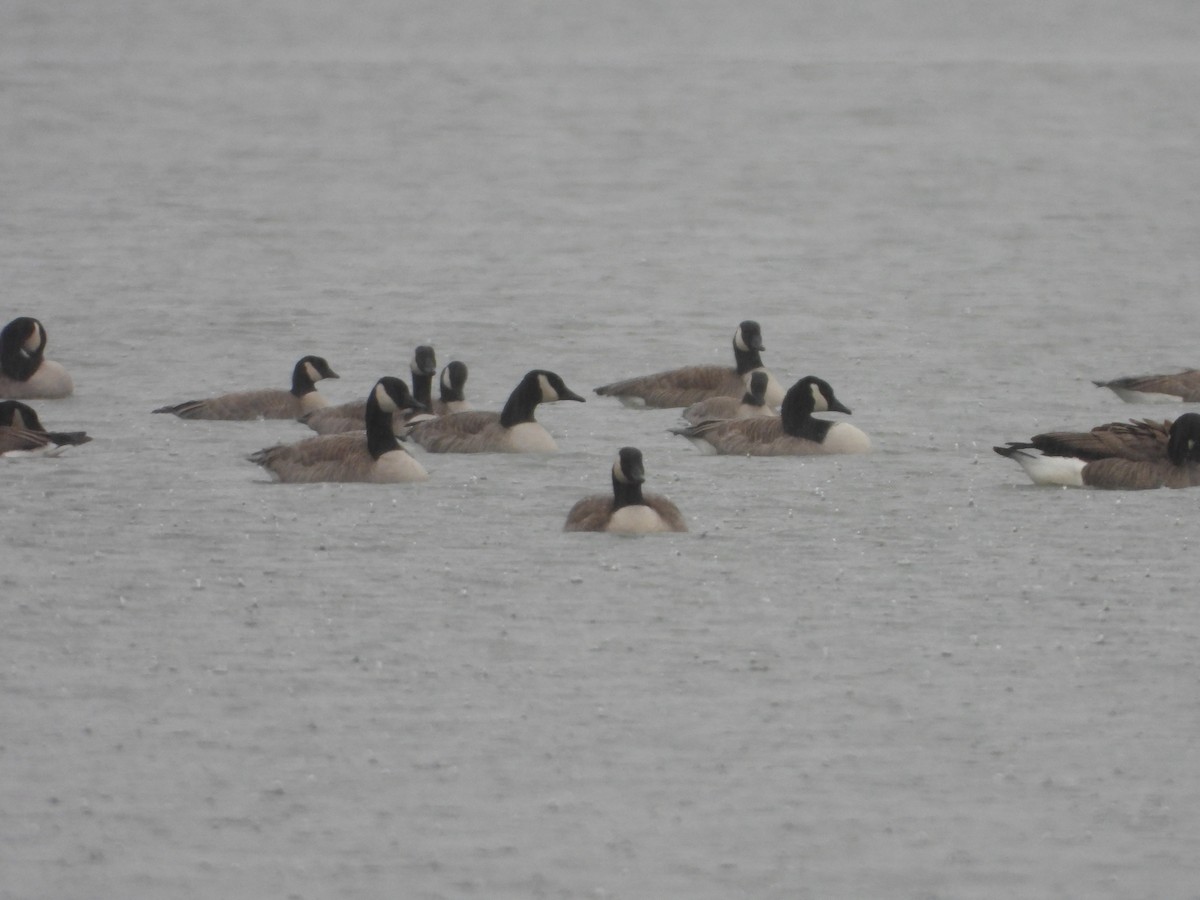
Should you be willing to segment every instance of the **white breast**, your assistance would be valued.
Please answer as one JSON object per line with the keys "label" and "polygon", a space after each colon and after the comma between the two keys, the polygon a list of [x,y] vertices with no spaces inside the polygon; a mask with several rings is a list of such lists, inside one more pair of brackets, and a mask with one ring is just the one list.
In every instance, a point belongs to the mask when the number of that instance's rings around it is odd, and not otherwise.
{"label": "white breast", "polygon": [[628,534],[637,534],[665,532],[670,530],[656,511],[645,505],[624,506],[614,512],[606,529],[609,533]]}
{"label": "white breast", "polygon": [[823,443],[823,445],[828,453],[864,453],[870,450],[870,441],[867,435],[856,427],[847,423],[837,422],[830,428]]}
{"label": "white breast", "polygon": [[420,462],[405,450],[401,449],[385,453],[378,458],[375,463],[372,480],[380,482],[402,482],[423,481],[428,479],[428,474]]}
{"label": "white breast", "polygon": [[515,452],[555,452],[558,448],[551,435],[538,422],[523,422],[508,429],[507,442],[509,446],[505,449]]}
{"label": "white breast", "polygon": [[44,359],[31,377],[25,381],[12,381],[0,375],[0,397],[15,399],[58,399],[70,396],[73,392],[73,383],[70,375],[62,365],[54,361]]}

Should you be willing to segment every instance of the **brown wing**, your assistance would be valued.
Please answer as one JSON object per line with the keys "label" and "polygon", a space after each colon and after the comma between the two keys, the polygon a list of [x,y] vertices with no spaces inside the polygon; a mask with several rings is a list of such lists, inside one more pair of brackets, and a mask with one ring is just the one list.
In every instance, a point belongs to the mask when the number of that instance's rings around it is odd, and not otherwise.
{"label": "brown wing", "polygon": [[1200,369],[1190,369],[1177,373],[1132,376],[1115,379],[1105,382],[1096,382],[1100,386],[1141,392],[1167,394],[1181,397],[1184,402],[1200,402]]}
{"label": "brown wing", "polygon": [[746,384],[734,368],[711,365],[702,365],[682,368],[629,379],[596,388],[595,393],[604,396],[627,397],[640,397],[647,407],[666,408],[686,407],[713,396],[731,396],[739,398],[746,392]]}
{"label": "brown wing", "polygon": [[322,435],[364,430],[365,422],[366,403],[364,399],[318,409],[303,416],[301,420],[313,430]]}
{"label": "brown wing", "polygon": [[43,449],[49,446],[52,442],[46,433],[13,426],[0,426],[0,453],[5,453],[13,451],[26,451]]}
{"label": "brown wing", "polygon": [[294,419],[302,412],[299,399],[289,391],[283,390],[266,389],[256,391],[238,392],[201,400],[189,401],[175,406],[158,408],[153,412],[172,413],[182,418],[213,420]]}
{"label": "brown wing", "polygon": [[791,452],[785,446],[787,442],[797,440],[784,433],[781,418],[765,416],[745,419],[723,420],[703,423],[693,428],[693,433],[710,443],[719,453],[733,455],[781,455]]}
{"label": "brown wing", "polygon": [[1047,455],[1076,457],[1087,460],[1100,460],[1110,458],[1153,461],[1165,460],[1171,422],[1167,420],[1159,422],[1146,419],[1109,423],[1098,426],[1087,432],[1054,432],[1035,435],[1029,443]]}
{"label": "brown wing", "polygon": [[413,425],[410,435],[414,441],[432,452],[459,452],[469,449],[479,441],[486,430],[499,428],[500,413],[487,411],[467,411],[423,420]]}
{"label": "brown wing", "polygon": [[656,511],[672,531],[685,533],[688,529],[682,513],[674,503],[662,495],[654,494],[643,494],[644,503]]}
{"label": "brown wing", "polygon": [[568,514],[564,527],[564,531],[582,531],[591,532],[604,530],[612,511],[613,499],[612,494],[594,494],[581,499],[574,504]]}

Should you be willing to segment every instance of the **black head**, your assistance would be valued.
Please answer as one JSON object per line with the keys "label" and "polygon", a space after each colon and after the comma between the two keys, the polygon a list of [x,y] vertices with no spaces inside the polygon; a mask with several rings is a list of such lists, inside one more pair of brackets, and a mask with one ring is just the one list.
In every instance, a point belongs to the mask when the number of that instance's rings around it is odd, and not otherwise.
{"label": "black head", "polygon": [[552,402],[562,400],[585,402],[585,399],[568,388],[562,378],[554,372],[547,370],[532,370],[527,373],[522,382],[523,386],[535,385],[539,393],[538,402]]}
{"label": "black head", "polygon": [[735,350],[750,351],[764,351],[761,329],[757,321],[747,320],[740,323],[735,333],[733,340]]}
{"label": "black head", "polygon": [[1178,417],[1171,426],[1168,441],[1168,458],[1176,465],[1182,465],[1188,463],[1200,462],[1200,413],[1187,413]]}
{"label": "black head", "polygon": [[7,324],[0,332],[0,366],[5,375],[16,380],[25,381],[31,376],[41,364],[47,340],[45,330],[39,321],[30,317],[18,317]]}
{"label": "black head", "polygon": [[440,378],[440,390],[443,398],[461,399],[463,389],[467,380],[468,374],[467,366],[459,361],[451,361],[442,371]]}
{"label": "black head", "polygon": [[13,400],[0,401],[0,426],[20,428],[37,431],[45,431],[35,411],[25,403]]}
{"label": "black head", "polygon": [[623,484],[642,484],[645,480],[644,462],[642,452],[636,447],[625,447],[620,449],[618,456],[613,466],[612,473],[614,481]]}
{"label": "black head", "polygon": [[432,377],[437,374],[437,366],[434,348],[428,345],[421,345],[416,347],[410,367],[413,374]]}
{"label": "black head", "polygon": [[781,407],[781,415],[786,419],[805,418],[818,409],[840,412],[849,414],[851,410],[836,399],[830,384],[815,376],[806,376],[798,381],[788,390]]}
{"label": "black head", "polygon": [[385,376],[376,383],[368,399],[368,406],[373,402],[382,410],[391,413],[410,410],[421,411],[428,410],[427,406],[414,398],[406,382],[398,378],[390,376]]}
{"label": "black head", "polygon": [[331,368],[327,361],[319,356],[310,355],[302,358],[298,361],[294,370],[294,377],[302,373],[309,381],[314,382],[328,378],[335,379],[340,377]]}

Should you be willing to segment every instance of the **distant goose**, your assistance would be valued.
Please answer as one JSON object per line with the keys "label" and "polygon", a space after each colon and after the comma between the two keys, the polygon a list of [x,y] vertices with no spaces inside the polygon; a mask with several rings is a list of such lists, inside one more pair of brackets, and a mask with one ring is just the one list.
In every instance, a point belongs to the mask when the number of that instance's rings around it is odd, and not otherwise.
{"label": "distant goose", "polygon": [[[745,418],[773,414],[771,409],[765,404],[765,395],[770,378],[766,372],[760,370],[752,373],[746,393],[740,398],[727,396],[713,397],[697,402],[686,408],[682,415],[684,419],[694,425],[709,420]],[[827,410],[822,397],[821,402],[817,407],[817,411]]]}
{"label": "distant goose", "polygon": [[70,446],[88,443],[91,439],[85,432],[49,432],[43,426],[36,412],[30,406],[18,401],[6,400],[0,402],[0,456],[45,455],[56,455]]}
{"label": "distant goose", "polygon": [[465,399],[464,388],[468,375],[468,370],[465,364],[459,361],[451,361],[442,371],[439,382],[440,396],[433,406],[433,410],[438,416],[461,412],[470,411],[473,406]]}
{"label": "distant goose", "polygon": [[1182,488],[1200,485],[1200,414],[1188,413],[1181,416],[1170,426],[1165,452],[1157,458],[1149,457],[1141,449],[1133,459],[1120,457],[1092,458],[1085,456],[1052,455],[1040,452],[1034,443],[1011,443],[1002,447],[994,447],[995,452],[1020,464],[1034,484],[1133,490],[1161,488]]}
{"label": "distant goose", "polygon": [[44,353],[47,340],[46,332],[39,320],[29,317],[18,317],[7,324],[0,332],[0,398],[27,399],[59,399],[73,394],[73,380],[61,364],[45,358]]}
{"label": "distant goose", "polygon": [[[357,400],[335,405],[327,405],[299,417],[301,421],[319,434],[335,434],[362,430],[366,407],[366,400]],[[436,361],[433,348],[426,345],[416,347],[410,365],[413,396],[424,410],[430,410],[431,380],[436,371]],[[398,429],[403,425],[402,414],[395,424]]]}
{"label": "distant goose", "polygon": [[564,400],[584,402],[584,398],[570,390],[559,375],[546,370],[533,370],[528,372],[510,395],[501,413],[478,411],[465,411],[416,422],[411,429],[411,438],[430,452],[555,452],[557,446],[550,434],[535,420],[534,413],[538,403]]}
{"label": "distant goose", "polygon": [[334,482],[363,482],[380,483],[422,481],[428,479],[428,472],[399,443],[393,430],[393,415],[400,410],[417,408],[417,404],[404,381],[390,376],[381,379],[375,384],[365,404],[364,431],[316,436],[288,445],[279,445],[258,451],[247,458],[264,467],[279,481],[295,483]]}
{"label": "distant goose", "polygon": [[1096,386],[1109,388],[1127,402],[1200,402],[1200,369],[1187,369],[1176,373],[1152,375],[1129,376],[1106,381],[1093,381]]}
{"label": "distant goose", "polygon": [[846,413],[852,412],[837,400],[829,384],[813,375],[801,379],[789,389],[783,401],[780,416],[708,421],[672,432],[689,438],[702,452],[713,454],[765,456],[863,453],[871,449],[868,436],[853,425],[812,418],[811,412],[824,402],[824,409]]}
{"label": "distant goose", "polygon": [[231,393],[207,399],[195,400],[155,409],[153,413],[170,413],[186,419],[227,420],[281,419],[297,419],[308,412],[326,406],[328,402],[316,389],[315,382],[327,378],[338,378],[324,358],[316,356],[305,356],[296,363],[293,373],[291,390],[269,389]]}
{"label": "distant goose", "polygon": [[[696,365],[629,379],[595,388],[597,395],[617,397],[625,406],[655,408],[687,407],[708,398],[719,396],[741,397],[747,391],[749,375],[756,370],[765,371],[760,354],[764,349],[760,325],[756,322],[747,320],[740,323],[732,339],[736,366],[732,368],[715,365]],[[765,403],[774,409],[782,402],[784,390],[768,372],[768,386],[765,392]]]}
{"label": "distant goose", "polygon": [[642,488],[645,478],[642,452],[635,447],[625,447],[620,450],[612,469],[613,494],[596,494],[583,498],[574,504],[567,516],[564,531],[606,532],[624,534],[639,534],[663,532],[687,532],[687,526],[678,507],[665,497],[655,494],[643,494]]}

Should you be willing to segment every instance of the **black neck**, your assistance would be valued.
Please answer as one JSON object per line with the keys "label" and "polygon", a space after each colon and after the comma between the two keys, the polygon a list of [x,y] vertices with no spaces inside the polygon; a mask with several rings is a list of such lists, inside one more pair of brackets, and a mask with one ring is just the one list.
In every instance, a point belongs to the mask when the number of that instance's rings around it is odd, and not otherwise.
{"label": "black neck", "polygon": [[614,472],[613,481],[613,492],[614,496],[613,509],[616,510],[626,506],[639,505],[644,505],[642,486],[640,482],[629,482],[618,479]]}
{"label": "black neck", "polygon": [[309,375],[307,364],[301,363],[295,367],[293,374],[291,393],[297,397],[302,397],[306,394],[316,390],[315,383]]}
{"label": "black neck", "polygon": [[537,378],[525,378],[510,395],[501,413],[501,425],[507,428],[519,424],[535,421],[534,412],[536,407],[541,400],[541,389]]}
{"label": "black neck", "polygon": [[446,403],[464,401],[464,390],[460,387],[456,387],[442,383],[440,386],[440,399]]}
{"label": "black neck", "polygon": [[400,448],[400,444],[395,436],[393,424],[393,413],[384,411],[381,407],[373,390],[367,400],[365,420],[368,450],[372,457],[377,459],[383,454]]}
{"label": "black neck", "polygon": [[412,393],[415,400],[422,404],[427,408],[432,408],[432,385],[433,375],[416,371],[412,371]]}
{"label": "black neck", "polygon": [[786,397],[781,412],[781,422],[783,429],[787,434],[819,443],[823,442],[828,431],[836,423],[811,417],[814,401],[807,387],[802,395]]}
{"label": "black neck", "polygon": [[763,363],[759,351],[751,349],[741,349],[735,340],[734,345],[734,352],[737,371],[739,375],[744,375],[752,371],[763,367]]}

